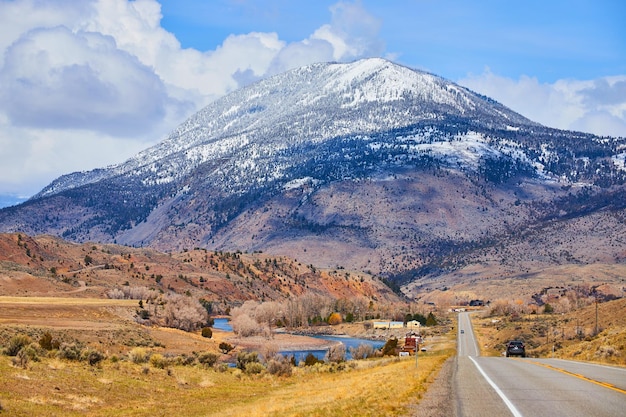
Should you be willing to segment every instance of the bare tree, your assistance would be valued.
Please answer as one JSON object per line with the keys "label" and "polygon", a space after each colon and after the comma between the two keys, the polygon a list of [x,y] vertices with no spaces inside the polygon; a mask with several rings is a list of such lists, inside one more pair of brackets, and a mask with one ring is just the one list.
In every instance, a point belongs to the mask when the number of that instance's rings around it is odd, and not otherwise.
{"label": "bare tree", "polygon": [[231,318],[231,324],[234,333],[242,337],[246,337],[258,334],[259,330],[260,330],[258,324],[255,319],[251,318],[248,314],[244,313],[240,313],[235,316]]}
{"label": "bare tree", "polygon": [[335,344],[337,345],[332,345],[329,349],[327,356],[328,361],[339,363],[337,362],[342,362],[345,360],[346,350],[345,345],[341,344]]}
{"label": "bare tree", "polygon": [[297,299],[289,299],[282,303],[282,311],[284,312],[284,316],[287,322],[286,324],[291,327],[298,327],[303,326],[306,322],[306,318],[303,310],[302,305]]}
{"label": "bare tree", "polygon": [[125,297],[125,295],[123,291],[119,289],[115,288],[110,290],[106,293],[106,294],[108,298],[113,299],[124,299]]}
{"label": "bare tree", "polygon": [[206,310],[197,299],[175,294],[167,296],[164,312],[164,321],[166,326],[176,328],[187,331],[192,331],[204,325],[208,319],[208,314]]}
{"label": "bare tree", "polygon": [[267,325],[268,335],[269,338],[273,338],[272,326],[282,313],[280,304],[276,302],[271,301],[260,304],[257,308],[255,314],[256,321],[260,324]]}

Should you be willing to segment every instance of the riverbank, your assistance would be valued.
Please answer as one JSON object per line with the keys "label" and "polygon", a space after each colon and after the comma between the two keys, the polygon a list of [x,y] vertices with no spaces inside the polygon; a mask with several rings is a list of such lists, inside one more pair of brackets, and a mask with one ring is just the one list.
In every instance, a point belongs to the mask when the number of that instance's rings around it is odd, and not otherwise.
{"label": "riverbank", "polygon": [[329,341],[318,336],[327,336],[351,338],[381,342],[394,338],[402,339],[406,333],[406,329],[378,330],[365,328],[362,323],[343,323],[335,326],[314,326],[288,331],[282,328],[276,329],[272,337],[261,336],[239,337],[228,331],[222,333],[220,338],[229,343],[247,350],[253,350],[260,351],[266,349],[268,345],[279,351],[324,350],[341,343],[340,341]]}
{"label": "riverbank", "polygon": [[328,348],[339,343],[303,335],[298,335],[287,333],[275,333],[272,338],[267,338],[263,336],[239,337],[233,336],[224,339],[230,344],[241,347],[247,350],[260,350],[270,345],[278,351],[314,350],[330,349]]}

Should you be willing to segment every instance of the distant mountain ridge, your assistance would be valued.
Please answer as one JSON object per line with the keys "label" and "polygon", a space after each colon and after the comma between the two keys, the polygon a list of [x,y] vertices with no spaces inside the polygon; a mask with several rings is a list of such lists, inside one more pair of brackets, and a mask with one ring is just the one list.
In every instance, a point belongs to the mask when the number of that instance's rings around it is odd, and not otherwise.
{"label": "distant mountain ridge", "polygon": [[[625,158],[626,140],[547,128],[531,121],[492,100],[439,77],[379,59],[367,59],[348,64],[323,63],[292,70],[241,89],[219,99],[185,121],[162,142],[115,166],[60,177],[23,205],[0,210],[0,232],[53,233],[75,241],[99,241],[169,250],[198,247],[229,250],[270,251],[322,266],[339,266],[414,277],[442,274],[463,267],[477,250],[485,251],[531,224],[537,225],[575,213],[586,215],[608,207],[600,202],[616,197],[626,181]],[[586,203],[590,210],[584,214],[579,205]]]}

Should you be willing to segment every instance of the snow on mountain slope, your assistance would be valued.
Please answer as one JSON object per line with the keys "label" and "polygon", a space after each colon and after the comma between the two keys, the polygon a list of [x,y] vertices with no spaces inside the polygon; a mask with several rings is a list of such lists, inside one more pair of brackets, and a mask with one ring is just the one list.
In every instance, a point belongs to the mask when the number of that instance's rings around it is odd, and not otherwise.
{"label": "snow on mountain slope", "polygon": [[526,127],[536,125],[523,117],[486,98],[434,75],[406,68],[382,59],[373,58],[346,64],[315,64],[278,75],[232,93],[214,102],[184,122],[159,144],[140,153],[122,164],[85,173],[76,173],[61,177],[43,190],[36,197],[51,195],[67,189],[123,174],[141,176],[146,184],[161,184],[171,182],[186,175],[207,161],[238,156],[241,164],[252,164],[298,145],[320,143],[332,138],[349,135],[371,135],[380,131],[388,131],[426,121],[436,121],[453,116],[460,117],[497,128]]}

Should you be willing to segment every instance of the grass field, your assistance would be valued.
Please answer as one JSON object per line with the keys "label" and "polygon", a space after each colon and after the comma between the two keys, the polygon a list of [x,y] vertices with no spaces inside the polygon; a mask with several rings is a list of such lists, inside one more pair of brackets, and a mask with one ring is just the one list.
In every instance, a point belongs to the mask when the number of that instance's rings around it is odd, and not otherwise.
{"label": "grass field", "polygon": [[343,370],[332,369],[327,365],[296,369],[292,377],[278,377],[267,374],[249,376],[236,369],[230,369],[224,372],[188,366],[175,366],[164,370],[125,362],[113,363],[107,361],[97,368],[86,364],[52,359],[31,363],[28,369],[13,367],[9,357],[0,357],[0,400],[3,410],[13,416],[85,416],[150,416],[173,415],[198,416],[387,416],[406,415],[408,406],[418,401],[426,386],[452,350],[448,349],[420,357],[417,368],[413,359],[380,359],[346,364]]}
{"label": "grass field", "polygon": [[[53,351],[41,354],[23,367],[16,363],[14,357],[0,355],[0,414],[16,416],[254,416],[404,416],[419,399],[446,359],[454,353],[454,334],[445,335],[429,345],[429,351],[420,354],[417,363],[413,357],[402,359],[394,357],[295,367],[291,376],[272,375],[267,372],[251,375],[233,368],[178,364],[173,360],[162,368],[150,363],[133,363],[125,352],[133,348],[129,341],[152,341],[141,348],[153,354],[174,355],[191,355],[193,351],[218,352],[215,340],[171,329],[146,329],[125,318],[125,314],[135,308],[133,303],[110,300],[60,299],[11,299],[2,297],[0,301],[0,336],[4,335],[1,345],[12,335],[22,332],[36,335],[45,330],[72,338],[82,333],[85,345],[99,347],[107,357],[93,367],[85,361],[58,359]],[[93,328],[99,321],[113,328]],[[126,335],[116,339],[113,335]]]}

